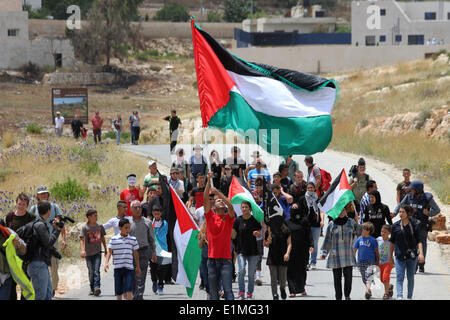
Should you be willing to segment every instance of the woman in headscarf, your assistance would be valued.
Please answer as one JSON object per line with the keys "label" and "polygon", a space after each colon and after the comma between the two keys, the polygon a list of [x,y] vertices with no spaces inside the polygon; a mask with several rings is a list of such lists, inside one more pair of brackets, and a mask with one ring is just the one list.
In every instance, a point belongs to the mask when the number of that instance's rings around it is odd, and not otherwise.
{"label": "woman in headscarf", "polygon": [[380,194],[377,190],[373,190],[369,193],[370,199],[370,206],[366,207],[364,211],[363,222],[370,222],[374,224],[375,230],[371,237],[377,238],[380,236],[382,227],[387,221],[389,225],[392,225],[392,221],[390,212],[389,207],[381,202],[381,198]]}
{"label": "woman in headscarf", "polygon": [[287,275],[288,285],[290,293],[290,297],[295,297],[297,293],[305,297],[306,293],[305,289],[307,266],[310,252],[314,253],[314,244],[311,232],[311,228],[306,214],[305,203],[303,200],[296,206],[291,207],[290,212],[290,218],[286,222],[291,234],[292,250],[288,264]]}

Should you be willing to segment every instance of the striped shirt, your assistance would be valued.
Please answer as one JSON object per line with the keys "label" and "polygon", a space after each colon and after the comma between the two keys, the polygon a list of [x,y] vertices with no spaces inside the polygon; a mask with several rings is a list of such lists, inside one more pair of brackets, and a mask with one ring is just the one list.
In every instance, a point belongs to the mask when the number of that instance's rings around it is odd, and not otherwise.
{"label": "striped shirt", "polygon": [[370,206],[371,202],[370,201],[370,195],[366,192],[361,199],[360,204],[360,219],[359,223],[361,224],[363,223],[364,213],[365,208]]}
{"label": "striped shirt", "polygon": [[357,228],[356,230],[357,223],[353,219],[349,219],[344,225],[338,225],[331,221],[328,225],[326,235],[322,247],[322,255],[329,255],[327,262],[326,267],[332,269],[337,268],[341,268],[349,266],[356,266],[356,261],[353,246],[355,240]]}
{"label": "striped shirt", "polygon": [[109,243],[108,248],[113,250],[112,257],[113,255],[113,261],[114,269],[125,268],[130,270],[134,270],[133,259],[133,250],[138,250],[139,246],[137,241],[135,237],[128,235],[127,237],[123,237],[119,234],[112,237]]}

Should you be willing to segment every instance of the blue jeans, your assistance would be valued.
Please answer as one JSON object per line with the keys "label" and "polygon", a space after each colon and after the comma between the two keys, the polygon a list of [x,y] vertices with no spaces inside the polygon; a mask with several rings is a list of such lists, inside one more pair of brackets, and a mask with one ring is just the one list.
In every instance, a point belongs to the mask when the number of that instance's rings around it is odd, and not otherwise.
{"label": "blue jeans", "polygon": [[53,293],[53,289],[50,275],[48,267],[46,263],[42,261],[32,261],[28,267],[28,273],[31,278],[31,281],[35,291],[35,300],[52,300]]}
{"label": "blue jeans", "polygon": [[397,280],[396,279],[397,291],[397,298],[403,298],[403,284],[406,270],[408,285],[408,293],[407,298],[412,298],[413,294],[414,284],[415,269],[418,261],[417,258],[413,260],[414,259],[407,259],[402,261],[396,258],[395,263],[396,274]]}
{"label": "blue jeans", "polygon": [[10,300],[10,296],[11,288],[14,282],[15,285],[14,279],[13,281],[12,276],[11,276],[7,279],[6,279],[4,283],[0,287],[0,300]]}
{"label": "blue jeans", "polygon": [[241,254],[237,254],[238,270],[238,276],[239,292],[245,292],[245,284],[246,262],[248,262],[248,284],[247,293],[253,294],[254,288],[254,283],[255,277],[256,265],[258,261],[258,255],[248,256]]}
{"label": "blue jeans", "polygon": [[208,258],[203,256],[202,256],[199,270],[200,272],[200,276],[203,281],[205,287],[205,291],[208,293],[210,293],[208,280],[208,268],[207,264]]}
{"label": "blue jeans", "polygon": [[92,291],[97,288],[100,288],[100,273],[101,257],[101,253],[91,256],[87,256],[85,257],[88,270],[90,286],[90,288]]}
{"label": "blue jeans", "polygon": [[311,227],[311,232],[313,240],[314,246],[314,251],[311,255],[310,264],[316,264],[317,260],[317,253],[319,249],[318,243],[319,241],[321,229],[320,227]]}
{"label": "blue jeans", "polygon": [[218,278],[220,277],[222,281],[223,288],[226,300],[234,300],[234,296],[232,290],[232,269],[233,271],[232,259],[218,259],[208,258],[207,267],[208,265],[208,280],[211,300],[219,300],[218,292],[219,288]]}
{"label": "blue jeans", "polygon": [[115,130],[116,138],[116,144],[119,145],[120,143],[121,130],[117,130],[116,132]]}

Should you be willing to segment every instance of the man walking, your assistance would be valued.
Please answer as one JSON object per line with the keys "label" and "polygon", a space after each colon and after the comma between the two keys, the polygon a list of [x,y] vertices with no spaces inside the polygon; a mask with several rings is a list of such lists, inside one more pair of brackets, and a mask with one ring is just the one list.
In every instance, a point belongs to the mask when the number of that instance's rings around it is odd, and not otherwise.
{"label": "man walking", "polygon": [[134,296],[134,300],[143,300],[143,297],[145,289],[145,284],[148,266],[150,258],[153,263],[157,262],[156,252],[156,248],[153,228],[150,223],[150,220],[142,216],[142,209],[140,201],[134,200],[131,204],[132,218],[130,222],[130,235],[135,237],[139,245],[138,253],[139,257],[139,266],[141,271],[140,275],[136,274],[135,277]]}
{"label": "man walking", "polygon": [[101,132],[103,121],[103,120],[99,115],[99,111],[97,111],[96,110],[95,115],[91,120],[93,128],[94,141],[97,145],[97,141],[100,142],[101,142]]}
{"label": "man walking", "polygon": [[167,121],[169,121],[170,143],[170,151],[172,154],[177,143],[179,128],[181,124],[181,120],[180,119],[176,114],[176,110],[175,109],[171,111],[171,115],[164,118],[163,119]]}
{"label": "man walking", "polygon": [[61,137],[63,132],[64,122],[64,117],[62,116],[61,115],[60,111],[58,111],[56,112],[55,123],[55,127],[56,135],[57,137]]}
{"label": "man walking", "polygon": [[71,123],[71,126],[73,134],[75,139],[77,139],[80,137],[81,129],[83,126],[83,124],[79,118],[78,114],[75,114],[75,116]]}

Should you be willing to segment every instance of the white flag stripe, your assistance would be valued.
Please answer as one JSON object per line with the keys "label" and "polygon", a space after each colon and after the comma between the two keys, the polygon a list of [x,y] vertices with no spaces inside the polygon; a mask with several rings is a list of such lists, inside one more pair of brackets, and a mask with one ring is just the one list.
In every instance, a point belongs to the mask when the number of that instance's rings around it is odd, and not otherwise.
{"label": "white flag stripe", "polygon": [[185,204],[183,202],[179,197],[175,190],[173,189],[171,185],[169,183],[170,189],[172,189],[173,190],[173,194],[175,194],[175,195],[178,199],[180,203],[181,203],[188,214],[189,217],[194,224],[197,230],[200,230],[199,226],[197,224],[190,213],[190,212],[187,208]]}
{"label": "white flag stripe", "polygon": [[336,88],[324,87],[315,91],[297,90],[282,82],[268,77],[258,77],[242,75],[226,70],[236,85],[231,90],[241,95],[254,110],[269,115],[279,117],[308,117],[326,115],[330,115],[332,109],[336,98]]}
{"label": "white flag stripe", "polygon": [[335,205],[340,198],[348,189],[345,189],[339,190],[339,185],[337,185],[336,189],[331,193],[328,196],[324,205],[322,206],[319,202],[318,206],[323,212],[327,212],[331,210]]}
{"label": "white flag stripe", "polygon": [[187,231],[182,235],[181,232],[178,221],[177,220],[173,233],[175,242],[177,247],[178,267],[178,271],[177,275],[176,282],[177,283],[186,287],[191,288],[191,285],[185,271],[183,264],[185,252],[191,236],[192,230]]}

